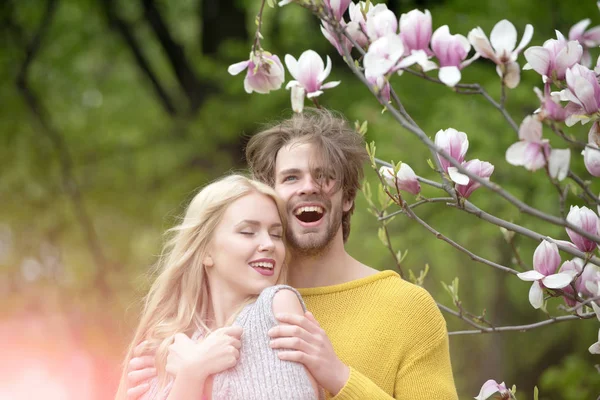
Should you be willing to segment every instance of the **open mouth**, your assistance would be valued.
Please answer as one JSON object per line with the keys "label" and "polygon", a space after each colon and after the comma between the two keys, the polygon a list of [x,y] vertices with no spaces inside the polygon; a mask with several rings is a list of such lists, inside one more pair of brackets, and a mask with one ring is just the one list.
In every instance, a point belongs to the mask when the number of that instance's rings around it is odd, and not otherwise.
{"label": "open mouth", "polygon": [[275,262],[272,260],[262,260],[260,261],[251,262],[250,261],[249,266],[262,275],[267,276],[272,276],[274,273]]}
{"label": "open mouth", "polygon": [[298,208],[294,211],[294,215],[299,221],[306,223],[311,223],[318,222],[323,217],[324,213],[324,209],[319,206],[303,206]]}

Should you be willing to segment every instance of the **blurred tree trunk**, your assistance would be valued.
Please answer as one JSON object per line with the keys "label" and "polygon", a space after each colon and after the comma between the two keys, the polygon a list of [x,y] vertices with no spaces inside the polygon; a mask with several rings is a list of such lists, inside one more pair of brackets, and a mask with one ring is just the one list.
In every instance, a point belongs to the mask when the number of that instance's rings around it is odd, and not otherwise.
{"label": "blurred tree trunk", "polygon": [[208,55],[217,56],[219,48],[223,42],[229,39],[239,39],[246,42],[248,41],[248,33],[246,27],[246,16],[245,9],[236,6],[236,0],[206,0],[201,2],[200,12],[201,24],[201,42],[203,54]]}

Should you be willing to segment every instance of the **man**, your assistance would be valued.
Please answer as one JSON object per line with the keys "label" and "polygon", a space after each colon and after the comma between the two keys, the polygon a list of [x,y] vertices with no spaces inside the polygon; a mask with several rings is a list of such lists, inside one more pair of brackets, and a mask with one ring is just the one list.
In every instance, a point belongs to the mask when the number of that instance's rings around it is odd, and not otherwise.
{"label": "man", "polygon": [[[287,245],[292,257],[289,267],[289,282],[300,290],[309,311],[305,316],[277,315],[277,319],[284,323],[270,330],[271,347],[285,349],[278,353],[280,358],[304,364],[319,384],[327,391],[328,397],[336,400],[457,399],[449,358],[448,339],[445,322],[430,295],[423,289],[404,281],[393,271],[379,272],[357,261],[346,252],[344,244],[350,234],[350,220],[354,207],[354,201],[363,176],[362,167],[367,157],[362,137],[348,126],[345,120],[326,110],[318,109],[298,114],[252,137],[246,149],[247,162],[255,178],[271,185],[287,204],[289,225],[287,233]],[[148,376],[153,371],[148,367],[152,357],[136,359],[132,368],[132,382]],[[143,384],[130,390],[132,399],[145,389]]]}

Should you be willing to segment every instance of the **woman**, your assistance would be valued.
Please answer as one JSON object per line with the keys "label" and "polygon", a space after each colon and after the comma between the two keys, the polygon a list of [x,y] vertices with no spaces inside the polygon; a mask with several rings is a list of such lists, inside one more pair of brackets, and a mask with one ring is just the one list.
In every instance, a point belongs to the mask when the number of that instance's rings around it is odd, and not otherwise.
{"label": "woman", "polygon": [[[126,366],[136,344],[145,341],[149,350],[155,353],[158,375],[144,399],[194,400],[315,399],[321,396],[314,380],[301,364],[281,361],[270,347],[267,330],[276,324],[273,314],[283,312],[303,314],[305,306],[293,288],[277,284],[285,281],[285,251],[284,242],[286,222],[284,206],[270,187],[239,175],[232,175],[206,186],[191,200],[182,223],[168,231],[173,235],[165,247],[159,263],[159,274],[147,295],[141,319],[125,361]],[[116,399],[125,399],[127,375],[124,372]]]}

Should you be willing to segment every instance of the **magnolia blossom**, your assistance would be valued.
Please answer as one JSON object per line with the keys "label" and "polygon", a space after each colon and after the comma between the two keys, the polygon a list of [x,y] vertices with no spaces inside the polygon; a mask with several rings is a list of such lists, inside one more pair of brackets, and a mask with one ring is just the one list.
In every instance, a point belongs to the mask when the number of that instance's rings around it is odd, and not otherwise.
{"label": "magnolia blossom", "polygon": [[[566,218],[567,222],[592,235],[597,235],[598,231],[598,217],[593,211],[586,207],[571,206],[570,210]],[[566,229],[568,236],[578,249],[584,252],[590,252],[596,249],[597,245],[596,242],[586,238],[566,227]]]}
{"label": "magnolia blossom", "polygon": [[368,36],[371,41],[374,41],[382,37],[397,33],[398,27],[398,20],[394,13],[390,10],[389,10],[385,4],[377,4],[368,12],[366,23],[366,29]]}
{"label": "magnolia blossom", "polygon": [[528,63],[524,67],[524,69],[532,69],[541,74],[545,83],[549,78],[552,80],[564,80],[565,78],[567,69],[572,67],[580,61],[583,54],[583,49],[580,43],[576,41],[567,41],[561,33],[556,30],[557,39],[550,39],[544,42],[543,46],[533,46],[524,51],[524,55]]}
{"label": "magnolia blossom", "polygon": [[404,51],[404,46],[402,41],[398,35],[391,34],[380,38],[375,41],[370,45],[368,50],[364,57],[363,65],[365,69],[365,75],[368,77],[376,77],[385,75],[394,72],[411,64],[401,61]]}
{"label": "magnolia blossom", "polygon": [[[327,23],[323,22],[321,26],[321,31],[325,37],[336,49],[341,56],[345,56],[345,51],[350,52],[353,46],[350,40],[345,36],[341,34],[341,43],[338,38],[333,28]],[[345,26],[344,20],[340,20],[340,25]]]}
{"label": "magnolia blossom", "polygon": [[550,176],[560,181],[564,180],[568,174],[570,165],[570,160],[571,154],[570,149],[552,149],[548,161],[548,168]]}
{"label": "magnolia blossom", "polygon": [[588,143],[585,148],[581,153],[584,157],[584,163],[586,168],[591,175],[598,177],[600,177],[600,128],[599,123],[597,120],[592,126],[588,134]]}
{"label": "magnolia blossom", "polygon": [[600,110],[600,85],[596,76],[595,72],[579,64],[577,64],[566,70],[566,80],[568,88],[564,89],[560,92],[560,100],[569,102],[566,107],[568,117],[565,122],[567,126],[571,126],[579,121],[583,124],[587,123],[593,118],[598,118],[597,114]]}
{"label": "magnolia blossom", "polygon": [[544,298],[543,287],[555,289],[561,289],[569,285],[574,276],[571,272],[564,272],[556,273],[561,261],[557,245],[545,240],[535,249],[533,260],[533,270],[524,272],[517,275],[522,281],[533,281],[529,294],[529,299],[530,303],[534,308],[538,309],[542,307]]}
{"label": "magnolia blossom", "polygon": [[569,40],[577,40],[583,47],[583,55],[581,61],[582,64],[587,67],[591,67],[591,57],[588,49],[600,46],[600,26],[597,26],[586,31],[587,26],[591,23],[591,19],[584,19],[573,26],[569,32]]}
{"label": "magnolia blossom", "polygon": [[228,66],[228,72],[232,75],[236,75],[246,69],[248,70],[244,82],[244,88],[247,93],[255,92],[264,94],[268,93],[272,90],[278,90],[281,86],[285,79],[285,71],[282,64],[277,56],[264,51],[250,53],[250,59],[246,61],[241,62]]}
{"label": "magnolia blossom", "polygon": [[400,36],[403,41],[407,55],[413,51],[420,50],[425,51],[428,55],[432,55],[434,53],[429,49],[429,45],[432,35],[432,18],[429,10],[425,10],[425,12],[415,9],[407,13],[402,14],[400,18]]}
{"label": "magnolia blossom", "polygon": [[303,106],[304,95],[309,98],[313,98],[322,94],[324,89],[332,88],[339,85],[340,81],[329,82],[325,84],[322,82],[329,76],[331,69],[331,60],[327,55],[327,65],[325,66],[321,57],[314,50],[307,50],[301,54],[300,58],[297,60],[292,56],[288,54],[285,57],[285,62],[289,72],[296,79],[291,81],[287,84],[286,89],[292,88],[292,94],[291,94],[294,111],[298,112],[302,112],[302,107],[299,102],[299,98],[303,98],[301,103]]}
{"label": "magnolia blossom", "polygon": [[367,76],[367,79],[372,86],[377,90],[381,97],[380,102],[384,105],[389,103],[390,99],[391,89],[389,81],[383,76]]}
{"label": "magnolia blossom", "polygon": [[407,163],[402,163],[395,177],[394,176],[394,169],[390,167],[381,167],[379,171],[380,175],[385,179],[386,183],[390,186],[410,193],[416,195],[420,193],[421,189],[420,183],[418,182],[417,177],[412,168]]}
{"label": "magnolia blossom", "polygon": [[325,8],[332,13],[333,17],[338,21],[342,20],[344,14],[348,8],[352,0],[324,0]]}
{"label": "magnolia blossom", "polygon": [[560,104],[560,94],[550,92],[550,85],[548,81],[544,86],[544,91],[543,95],[540,88],[534,87],[534,91],[540,100],[541,104],[540,108],[536,112],[538,117],[541,121],[548,120],[559,122],[564,122],[567,117],[566,111]]}
{"label": "magnolia blossom", "polygon": [[520,125],[519,132],[519,137],[520,141],[513,144],[507,149],[505,157],[508,163],[517,166],[523,166],[530,171],[534,171],[545,166],[547,160],[550,156],[550,147],[547,139],[542,139],[542,124],[535,116],[527,116]]}
{"label": "magnolia blossom", "polygon": [[[494,165],[488,162],[482,161],[477,159],[464,162],[462,166],[468,171],[482,178],[488,182],[490,177],[494,170]],[[466,185],[456,184],[455,188],[458,193],[464,198],[468,198],[472,193],[474,191],[482,185],[471,178]]]}
{"label": "magnolia blossom", "polygon": [[431,44],[432,49],[440,64],[439,79],[448,86],[453,87],[460,81],[461,77],[460,70],[468,65],[478,57],[477,53],[473,58],[465,61],[471,47],[467,38],[459,34],[451,35],[448,26],[445,25],[438,28],[432,35]]}
{"label": "magnolia blossom", "polygon": [[[443,150],[459,163],[463,163],[467,151],[469,146],[469,142],[466,133],[458,131],[452,128],[438,131],[435,136],[434,141],[435,145]],[[451,167],[450,162],[438,154],[438,158],[441,166],[444,171],[450,174],[454,174],[458,170],[454,167]],[[460,180],[460,178],[458,183],[468,184],[468,176],[466,179]]]}
{"label": "magnolia blossom", "polygon": [[523,36],[519,45],[515,49],[517,38],[517,31],[513,24],[509,21],[505,19],[498,22],[494,27],[491,32],[489,41],[483,30],[479,26],[469,32],[468,37],[469,41],[477,53],[483,57],[491,60],[497,65],[496,69],[498,74],[503,80],[507,87],[514,88],[520,83],[520,68],[516,61],[520,52],[531,40],[533,33],[533,27],[527,23]]}
{"label": "magnolia blossom", "polygon": [[[572,276],[576,276],[582,272],[583,266],[583,259],[576,258],[564,262],[560,268],[560,272],[567,273],[571,274]],[[583,286],[581,276],[575,280],[575,285],[577,293],[580,293]],[[566,296],[564,296],[565,303],[571,307],[575,306],[578,302]],[[570,285],[563,288],[563,291],[573,296],[575,295],[575,292]],[[586,271],[589,267],[589,263],[586,267]]]}
{"label": "magnolia blossom", "polygon": [[365,33],[366,31],[366,24],[365,15],[368,15],[370,11],[373,7],[370,1],[367,8],[367,3],[362,1],[357,4],[351,2],[349,6],[349,11],[350,21],[346,26],[346,31],[361,47],[365,47],[369,44],[369,40]]}
{"label": "magnolia blossom", "polygon": [[[514,398],[511,392],[507,388],[504,382],[498,384],[495,380],[489,379],[491,380],[486,381],[481,388],[479,395],[475,398],[476,400],[497,399],[510,399]],[[497,396],[492,397],[495,393]]]}

